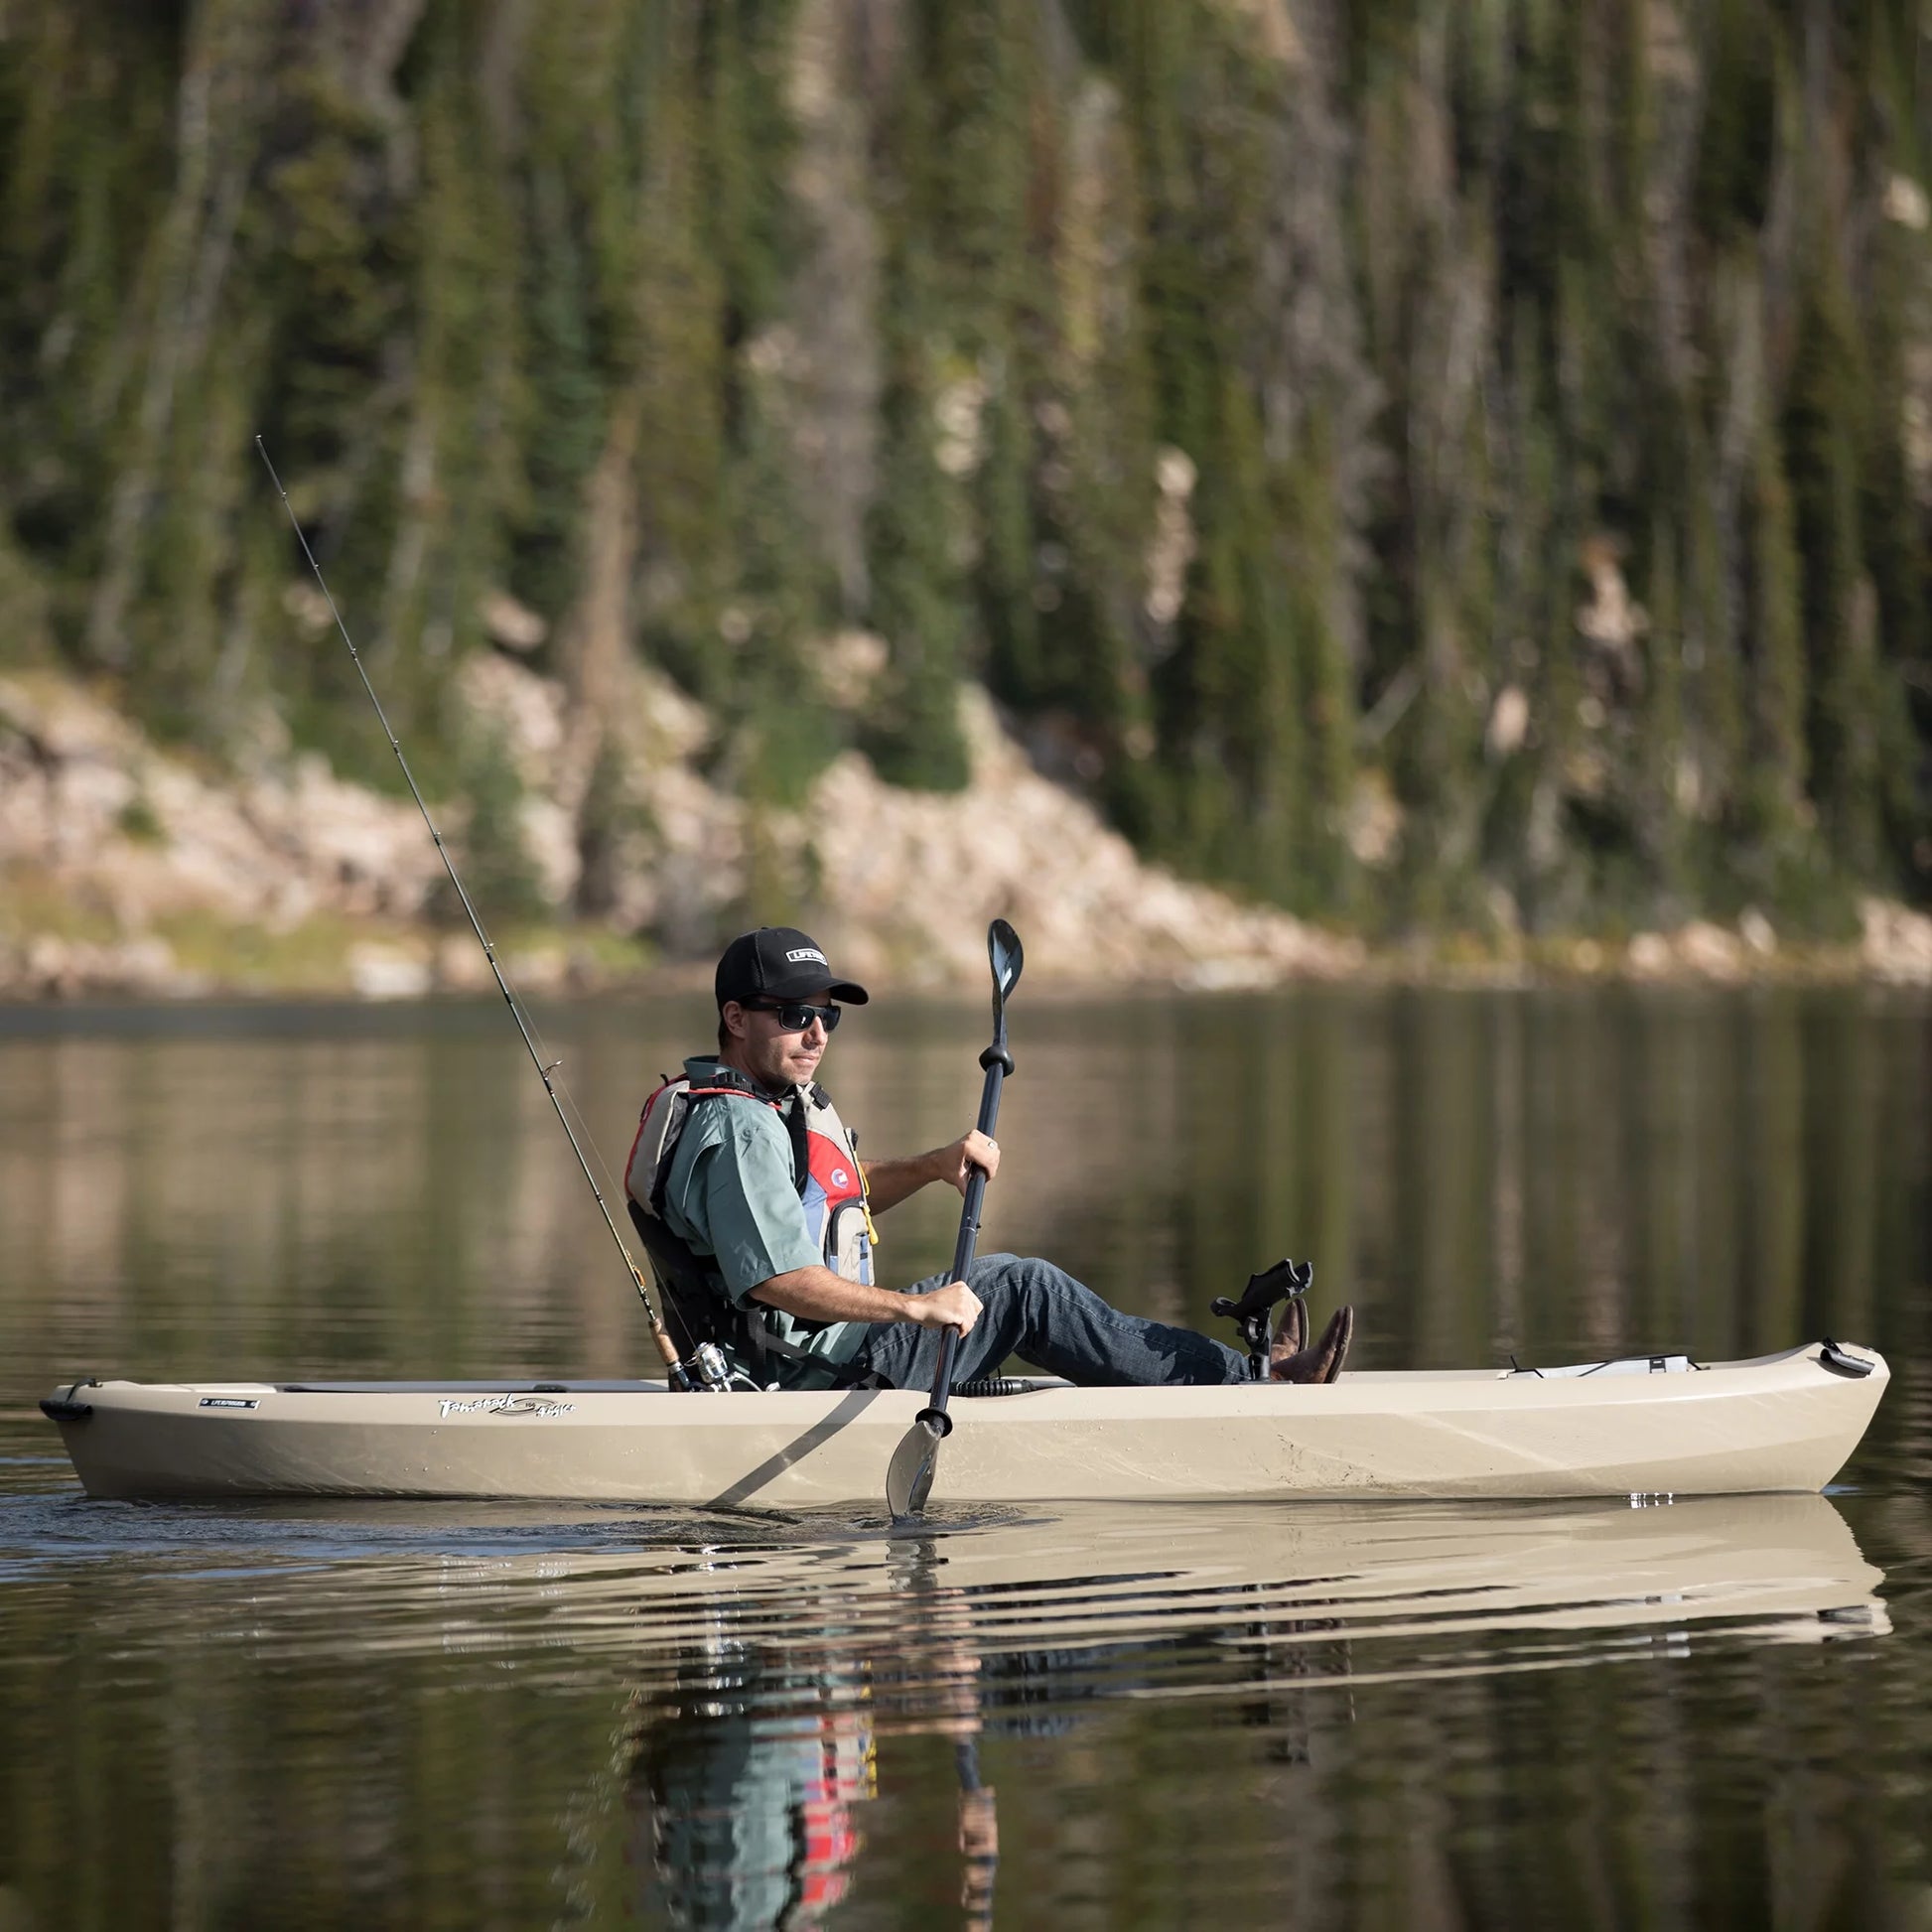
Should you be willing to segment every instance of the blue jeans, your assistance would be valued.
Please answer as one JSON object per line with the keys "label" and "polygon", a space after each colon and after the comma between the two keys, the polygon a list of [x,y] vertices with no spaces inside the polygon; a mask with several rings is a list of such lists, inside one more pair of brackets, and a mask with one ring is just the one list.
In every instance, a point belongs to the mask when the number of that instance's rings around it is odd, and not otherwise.
{"label": "blue jeans", "polygon": [[[956,1346],[951,1374],[953,1384],[995,1372],[1015,1353],[1041,1369],[1080,1385],[1224,1384],[1250,1381],[1247,1355],[1201,1334],[1124,1313],[1060,1269],[1041,1259],[996,1254],[975,1260],[966,1279],[984,1307],[973,1328]],[[931,1387],[944,1331],[903,1322],[875,1322],[842,1379],[850,1383],[870,1374],[897,1388]],[[952,1277],[946,1273],[915,1285],[914,1293],[944,1285]]]}

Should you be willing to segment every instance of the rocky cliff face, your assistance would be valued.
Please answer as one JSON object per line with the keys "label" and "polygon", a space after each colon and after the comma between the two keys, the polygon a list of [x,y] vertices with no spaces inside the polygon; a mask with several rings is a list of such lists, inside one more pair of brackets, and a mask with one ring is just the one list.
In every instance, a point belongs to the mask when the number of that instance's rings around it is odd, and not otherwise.
{"label": "rocky cliff face", "polygon": [[[1036,772],[976,686],[959,694],[974,777],[960,793],[917,793],[885,784],[857,752],[834,760],[797,810],[761,810],[703,774],[711,720],[664,679],[641,668],[625,674],[613,721],[618,800],[608,915],[597,927],[528,920],[540,937],[512,942],[511,972],[524,983],[593,982],[656,961],[703,960],[758,907],[813,921],[855,969],[926,986],[979,977],[986,920],[1004,913],[1026,931],[1033,973],[1099,983],[1264,984],[1295,975],[1337,976],[1362,963],[1361,946],[1144,865],[1086,802]],[[478,986],[487,973],[473,936],[444,916],[442,869],[414,804],[343,781],[317,752],[297,752],[268,724],[246,768],[220,774],[153,743],[80,683],[40,674],[0,679],[0,989],[16,996],[129,990],[174,994],[279,986],[383,996]],[[542,902],[557,912],[576,897],[584,858],[557,796],[570,755],[564,688],[497,654],[465,665],[455,730],[480,733],[503,750],[520,792],[512,832]],[[431,805],[459,852],[470,825],[461,807]],[[626,954],[613,938],[646,941]]]}
{"label": "rocky cliff face", "polygon": [[[853,969],[904,987],[978,983],[986,921],[1004,914],[1026,933],[1031,976],[1094,984],[1162,983],[1209,990],[1443,965],[1438,959],[1372,960],[1361,944],[1148,866],[1085,800],[1039,773],[979,687],[962,686],[958,705],[973,775],[964,791],[931,794],[888,785],[856,751],[834,759],[797,810],[760,809],[705,773],[713,720],[657,673],[628,669],[614,700],[609,912],[598,923],[562,921],[582,883],[583,854],[558,793],[571,759],[566,690],[503,654],[483,653],[463,666],[451,729],[498,746],[516,787],[507,833],[544,908],[512,926],[486,898],[478,907],[487,926],[505,925],[511,979],[534,991],[707,963],[721,939],[759,915],[806,920]],[[486,987],[488,970],[468,927],[454,922],[442,869],[413,802],[347,782],[268,719],[234,768],[222,771],[151,742],[99,695],[71,680],[41,673],[0,678],[0,996],[295,991],[398,997]],[[1752,913],[1733,931],[1705,922],[1636,935],[1621,949],[1587,941],[1530,958],[1505,946],[1476,970],[1509,975],[1529,965],[1725,981],[1768,970],[1865,972],[1894,981],[1932,983],[1932,920],[1877,899],[1865,902],[1862,943],[1833,955],[1783,953],[1767,920]],[[456,851],[477,828],[464,806],[431,802]]]}

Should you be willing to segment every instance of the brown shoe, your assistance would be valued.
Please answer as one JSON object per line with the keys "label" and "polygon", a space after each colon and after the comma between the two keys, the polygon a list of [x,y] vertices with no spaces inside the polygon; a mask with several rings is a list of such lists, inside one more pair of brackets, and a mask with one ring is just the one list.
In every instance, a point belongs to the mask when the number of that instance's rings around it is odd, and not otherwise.
{"label": "brown shoe", "polygon": [[1270,1378],[1280,1378],[1284,1365],[1307,1347],[1309,1320],[1306,1301],[1297,1295],[1286,1303],[1270,1345]]}
{"label": "brown shoe", "polygon": [[[1281,1336],[1271,1351],[1271,1379],[1306,1384],[1334,1382],[1339,1375],[1352,1335],[1354,1320],[1352,1306],[1344,1305],[1336,1311],[1317,1343],[1284,1353],[1280,1352]],[[1300,1328],[1306,1333],[1305,1316]],[[1284,1332],[1290,1326],[1285,1319]]]}

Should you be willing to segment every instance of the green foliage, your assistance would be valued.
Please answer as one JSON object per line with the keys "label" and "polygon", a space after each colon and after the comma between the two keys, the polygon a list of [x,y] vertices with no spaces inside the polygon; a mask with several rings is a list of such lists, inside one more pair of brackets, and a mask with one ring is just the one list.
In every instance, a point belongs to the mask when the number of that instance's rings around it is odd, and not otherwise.
{"label": "green foliage", "polygon": [[[552,11],[429,0],[399,45],[345,29],[341,10],[216,0],[186,10],[30,0],[6,10],[0,131],[0,656],[111,673],[151,725],[218,750],[230,720],[263,698],[358,776],[396,782],[346,654],[302,614],[302,575],[251,449],[262,432],[431,790],[463,792],[515,899],[506,765],[433,734],[488,594],[508,589],[552,626],[539,667],[570,677],[591,631],[662,663],[714,711],[716,773],[776,814],[851,741],[898,782],[945,789],[966,781],[957,682],[983,677],[1044,757],[1166,861],[1307,911],[1395,925],[1487,924],[1505,893],[1528,926],[1615,924],[1754,901],[1784,920],[1827,919],[1853,885],[1932,897],[1932,240],[1923,22],[1908,0],[1802,10],[1785,0],[1373,0],[1335,12],[1294,0],[908,0],[884,11],[795,0],[590,0]],[[831,688],[825,640],[853,624],[885,639],[886,669],[864,695]],[[603,762],[582,807],[590,905],[625,809]]]}
{"label": "green foliage", "polygon": [[880,480],[866,530],[873,627],[886,639],[890,659],[860,741],[888,780],[923,789],[958,790],[970,775],[956,711],[966,632],[965,580],[961,554],[970,535],[963,492],[939,463],[939,409],[946,390],[959,396],[970,418],[964,443],[976,432],[978,404],[970,401],[980,370],[950,336],[943,301],[942,239],[930,230],[944,199],[937,111],[923,80],[922,43],[906,61],[890,123],[909,166],[890,218],[881,337],[885,364],[880,406]]}
{"label": "green foliage", "polygon": [[1777,66],[1780,39],[1761,0],[1717,0],[1703,11],[1705,24],[1701,53],[1704,69],[1712,77],[1701,123],[1694,192],[1697,220],[1704,233],[1723,242],[1738,231],[1749,235],[1760,228],[1768,211],[1779,96]]}
{"label": "green foliage", "polygon": [[[474,727],[459,747],[454,776],[470,810],[460,836],[452,839],[465,887],[486,929],[540,918],[549,910],[540,893],[537,873],[522,834],[520,812],[524,791],[509,751],[498,735]],[[458,924],[466,918],[453,889],[444,886],[438,890],[434,908],[445,923]]]}
{"label": "green foliage", "polygon": [[47,591],[32,566],[9,539],[5,527],[0,524],[0,665],[34,665],[45,661],[51,653]]}
{"label": "green foliage", "polygon": [[1749,755],[1740,794],[1741,822],[1756,879],[1770,891],[1795,857],[1813,816],[1805,797],[1808,763],[1805,740],[1806,684],[1800,598],[1801,561],[1795,544],[1790,490],[1776,437],[1768,428],[1759,438],[1749,491],[1746,527],[1749,561],[1746,631],[1752,703],[1747,732]]}
{"label": "green foliage", "polygon": [[137,792],[122,808],[117,817],[118,828],[125,837],[138,844],[157,845],[165,842],[165,830],[146,795]]}
{"label": "green foliage", "polygon": [[831,599],[822,566],[813,555],[786,469],[784,439],[777,419],[777,374],[747,369],[741,394],[737,449],[727,472],[730,591],[701,649],[685,654],[693,680],[720,718],[723,772],[738,792],[756,804],[794,807],[802,803],[811,781],[840,745],[838,727],[806,646],[821,633]]}
{"label": "green foliage", "polygon": [[1866,387],[1844,291],[1826,280],[1807,289],[1783,422],[1793,497],[1793,532],[1799,558],[1798,609],[1804,636],[1809,692],[1806,733],[1809,782],[1837,854],[1855,878],[1869,878],[1875,862],[1876,787],[1873,764],[1870,620],[1861,608],[1869,591],[1864,578],[1859,477]]}
{"label": "green foliage", "polygon": [[905,321],[893,330],[892,364],[882,414],[881,486],[868,531],[873,623],[889,644],[889,663],[861,741],[884,776],[894,782],[930,790],[957,790],[969,776],[956,709],[966,617],[956,547],[962,505],[935,459],[932,408],[938,386],[929,343],[918,325],[930,314],[922,295],[926,269],[915,255],[901,267]]}

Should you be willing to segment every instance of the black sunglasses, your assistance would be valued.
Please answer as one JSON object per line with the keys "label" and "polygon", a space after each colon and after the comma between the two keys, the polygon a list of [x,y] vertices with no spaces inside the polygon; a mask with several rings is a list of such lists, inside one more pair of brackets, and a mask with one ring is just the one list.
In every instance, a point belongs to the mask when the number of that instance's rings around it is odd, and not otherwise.
{"label": "black sunglasses", "polygon": [[780,1003],[747,1002],[748,1010],[770,1013],[777,1017],[780,1031],[789,1033],[807,1031],[815,1019],[828,1035],[837,1029],[842,1016],[842,1008],[830,1005],[821,1007],[802,1003]]}

